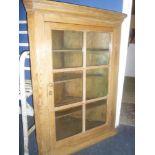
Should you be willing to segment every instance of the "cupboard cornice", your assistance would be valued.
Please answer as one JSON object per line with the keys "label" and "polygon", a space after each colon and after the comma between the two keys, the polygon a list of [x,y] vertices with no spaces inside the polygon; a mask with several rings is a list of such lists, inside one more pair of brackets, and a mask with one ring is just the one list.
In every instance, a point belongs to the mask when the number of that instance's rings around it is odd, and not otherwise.
{"label": "cupboard cornice", "polygon": [[42,13],[44,17],[44,21],[49,21],[65,23],[72,23],[72,24],[76,23],[86,25],[105,26],[105,25],[110,26],[116,26],[121,24],[123,20],[126,16],[126,14],[124,14],[117,12],[110,11],[82,6],[70,4],[63,3],[51,1],[43,0],[24,0],[24,4],[26,8],[27,12],[36,11],[38,11]]}

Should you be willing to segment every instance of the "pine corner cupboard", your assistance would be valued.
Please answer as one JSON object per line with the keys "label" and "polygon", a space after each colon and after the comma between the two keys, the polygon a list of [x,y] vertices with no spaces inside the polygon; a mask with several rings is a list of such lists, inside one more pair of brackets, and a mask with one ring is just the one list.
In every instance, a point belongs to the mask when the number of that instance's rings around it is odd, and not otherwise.
{"label": "pine corner cupboard", "polygon": [[66,155],[71,154],[116,134],[115,122],[116,100],[119,53],[121,24],[126,15],[125,14],[82,6],[44,0],[23,0],[27,12],[30,49],[31,68],[32,72],[33,96],[35,116],[36,132],[39,155]]}

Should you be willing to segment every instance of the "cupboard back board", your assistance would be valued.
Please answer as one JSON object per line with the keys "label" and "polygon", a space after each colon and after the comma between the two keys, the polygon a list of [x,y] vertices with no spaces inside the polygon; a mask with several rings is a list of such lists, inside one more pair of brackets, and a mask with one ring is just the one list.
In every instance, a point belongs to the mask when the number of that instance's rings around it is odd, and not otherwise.
{"label": "cupboard back board", "polygon": [[114,126],[115,122],[115,114],[117,83],[119,55],[120,33],[121,24],[125,16],[124,14],[92,8],[44,0],[24,0],[24,4],[27,10],[29,38],[30,42],[30,53],[32,76],[33,94],[37,141],[40,155],[61,155],[70,154],[115,134],[116,130]]}

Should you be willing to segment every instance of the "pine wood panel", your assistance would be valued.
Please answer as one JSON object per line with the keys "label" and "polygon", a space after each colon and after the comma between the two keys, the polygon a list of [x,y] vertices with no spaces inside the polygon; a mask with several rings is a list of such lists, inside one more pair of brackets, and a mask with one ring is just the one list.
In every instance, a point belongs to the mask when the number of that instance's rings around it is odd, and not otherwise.
{"label": "pine wood panel", "polygon": [[[40,155],[65,155],[70,154],[115,134],[116,130],[114,127],[115,119],[116,103],[117,85],[118,75],[119,53],[120,35],[121,23],[126,15],[119,13],[81,6],[74,5],[55,2],[42,0],[24,0],[24,4],[26,7],[28,18],[28,27],[30,43],[30,55],[32,70],[32,77],[33,93],[35,117],[38,150]],[[110,59],[108,64],[97,66],[86,66],[86,34],[88,31],[103,32],[110,32],[112,37],[112,49],[110,49]],[[70,137],[57,141],[56,140],[56,133],[55,112],[63,111],[67,109],[70,109],[81,106],[83,111],[82,128],[82,132]],[[87,70],[96,69],[99,68],[108,69],[108,94],[105,96],[100,96],[94,99],[86,100],[86,77]],[[103,114],[106,114],[106,123],[100,126],[86,131],[85,121],[86,105],[91,104],[96,101],[100,101],[103,99],[107,100],[107,105],[104,106]],[[68,84],[64,89],[63,83],[57,80],[57,84],[60,84],[58,88],[54,90],[54,81],[53,74],[65,72],[66,73],[69,71],[73,72],[76,71],[83,71],[83,83],[80,84],[84,91],[75,89],[80,86],[74,83],[72,86]],[[83,54],[83,66],[75,68],[63,68],[65,64],[65,60],[69,64],[74,62],[75,57],[73,56],[63,59],[61,58],[65,57],[65,53],[69,53],[70,48],[75,48],[72,52],[79,52],[80,49]],[[83,47],[79,46],[82,39],[80,39],[76,42],[72,41],[80,37],[75,34],[75,38],[69,41],[72,35],[63,33],[56,34],[54,40],[54,33],[51,29],[73,31],[82,31],[83,35]],[[65,105],[58,107],[54,107],[54,98],[58,101],[63,100],[64,94],[64,90],[69,94],[71,94],[64,102],[72,99],[78,103]],[[108,40],[108,37],[103,38],[100,36],[94,36],[96,38],[96,44],[90,40],[89,46],[94,50],[96,46],[99,47],[99,41],[103,39]],[[91,120],[101,119],[101,115],[96,114],[90,110],[87,114]],[[94,91],[93,82],[96,80],[93,76],[93,80],[87,83],[88,86],[93,90],[90,94]],[[79,94],[83,94],[83,99],[79,102],[76,97],[79,97]],[[53,61],[54,55],[52,53],[58,53],[63,52],[63,55],[59,54]],[[80,113],[72,114],[74,118],[80,118]],[[101,108],[97,108],[96,112],[101,112]],[[53,68],[54,63],[58,68]],[[72,79],[70,82],[74,80],[80,80],[78,79]],[[102,49],[98,48],[98,52]],[[58,95],[55,97],[56,91]],[[66,82],[71,79],[66,79]],[[62,60],[61,63],[58,59]],[[105,112],[107,108],[107,113]],[[93,37],[93,33],[92,36],[88,37]]]}
{"label": "pine wood panel", "polygon": [[113,126],[114,128],[115,124],[116,110],[117,91],[118,75],[119,61],[120,39],[121,30],[121,26],[119,26],[115,28],[113,33],[112,42],[112,49],[110,61],[110,66],[111,64],[109,78],[110,83],[109,84],[109,88],[108,88],[110,92],[109,91],[108,98],[108,119],[107,119],[109,124]]}
{"label": "pine wood panel", "polygon": [[49,100],[51,100],[50,103],[52,101],[48,94],[49,82],[52,78],[51,71],[51,66],[53,66],[49,64],[51,61],[50,56],[51,58],[51,53],[46,51],[46,47],[47,43],[45,37],[44,28],[44,24],[43,20],[40,20],[43,18],[42,14],[34,12],[28,12],[28,28],[30,35],[29,34],[30,42],[30,52],[32,71],[32,75],[33,95],[34,106],[35,116],[36,131],[37,137],[37,143],[39,147],[39,154],[43,154],[50,155],[52,154],[52,146],[53,148],[54,144],[52,141],[52,136],[51,129],[52,123],[51,125],[52,119],[52,113],[50,112],[51,106],[51,104],[49,104]]}
{"label": "pine wood panel", "polygon": [[73,136],[72,137],[65,140],[59,141],[56,145],[56,147],[54,151],[54,154],[59,155],[66,155],[71,154],[78,151],[80,149],[82,149],[92,145],[105,139],[115,135],[117,132],[117,130],[115,129],[110,128],[106,125],[103,127],[99,127],[94,130],[93,129],[84,133],[85,134],[80,134]]}

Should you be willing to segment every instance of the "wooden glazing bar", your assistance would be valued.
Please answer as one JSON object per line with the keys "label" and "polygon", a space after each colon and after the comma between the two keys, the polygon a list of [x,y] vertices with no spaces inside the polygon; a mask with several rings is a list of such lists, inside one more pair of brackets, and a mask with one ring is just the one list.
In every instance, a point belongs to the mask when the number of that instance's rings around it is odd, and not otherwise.
{"label": "wooden glazing bar", "polygon": [[61,49],[59,50],[53,50],[53,52],[82,52],[82,49]]}
{"label": "wooden glazing bar", "polygon": [[61,81],[57,81],[53,83],[56,84],[67,82],[77,80],[81,79],[81,77],[77,77],[77,78],[70,79]]}
{"label": "wooden glazing bar", "polygon": [[87,104],[98,101],[109,98],[106,96],[103,97],[96,98],[94,99],[86,100],[86,104]]}
{"label": "wooden glazing bar", "polygon": [[95,52],[93,53],[98,52],[108,52],[110,50],[108,49],[99,49],[101,48],[89,49],[88,47],[87,52]]}
{"label": "wooden glazing bar", "polygon": [[[82,52],[82,49],[56,49],[58,50],[53,50],[53,52]],[[87,52],[93,52],[95,55],[95,52],[107,52],[110,50],[108,49],[87,49]]]}
{"label": "wooden glazing bar", "polygon": [[86,97],[86,32],[83,32],[83,68],[84,66],[83,75],[83,114],[82,112],[83,116],[82,123],[83,121],[82,127],[82,131],[85,132],[86,128],[85,130],[86,126],[85,122],[86,118],[86,109],[85,105]]}
{"label": "wooden glazing bar", "polygon": [[55,73],[64,72],[77,71],[81,71],[85,68],[81,67],[75,67],[77,68],[72,68],[58,69],[53,69],[54,74]]}
{"label": "wooden glazing bar", "polygon": [[54,111],[58,111],[70,108],[76,107],[84,104],[84,103],[87,104],[98,101],[103,100],[109,98],[106,96],[102,97],[93,99],[87,100],[84,102],[83,101],[81,102],[74,103],[62,106],[58,107],[56,107],[55,106]]}
{"label": "wooden glazing bar", "polygon": [[104,68],[108,68],[110,66],[108,65],[100,65],[96,66],[87,66],[86,69],[95,69]]}
{"label": "wooden glazing bar", "polygon": [[70,104],[58,107],[56,107],[55,106],[54,111],[60,111],[66,109],[75,107],[79,106],[83,104],[83,102],[79,102],[71,104]]}
{"label": "wooden glazing bar", "polygon": [[103,68],[107,68],[111,66],[108,65],[101,65],[97,66],[88,66],[84,68],[84,67],[68,68],[60,69],[54,69],[53,72],[55,73],[64,72],[77,71],[81,71],[87,69],[94,69]]}

